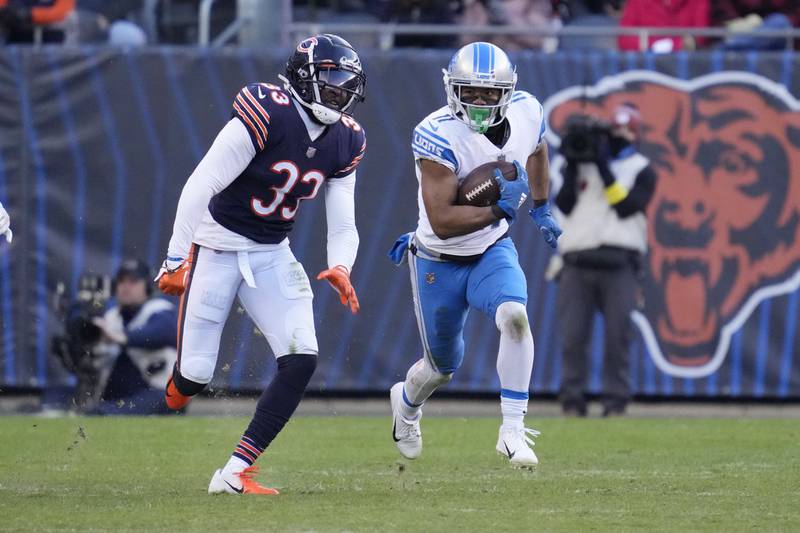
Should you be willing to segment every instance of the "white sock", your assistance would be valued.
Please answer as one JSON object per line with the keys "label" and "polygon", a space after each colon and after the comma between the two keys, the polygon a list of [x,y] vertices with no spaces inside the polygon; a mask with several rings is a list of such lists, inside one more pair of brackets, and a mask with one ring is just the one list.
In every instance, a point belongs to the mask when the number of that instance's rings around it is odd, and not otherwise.
{"label": "white sock", "polygon": [[410,421],[416,420],[420,416],[421,412],[422,404],[411,404],[407,397],[407,394],[405,390],[405,382],[404,384],[403,393],[403,397],[400,403],[400,410],[402,417]]}
{"label": "white sock", "polygon": [[526,312],[525,306],[518,302],[505,302],[498,307],[496,314],[496,324],[500,332],[500,340],[497,363],[497,370],[501,385],[501,409],[503,416],[503,424],[517,427],[522,425],[524,416],[527,411],[528,393],[533,365],[534,353],[534,347]]}
{"label": "white sock", "polygon": [[237,473],[241,472],[250,465],[243,460],[235,456],[231,456],[229,460],[224,467],[223,470],[224,473]]}
{"label": "white sock", "polygon": [[501,392],[501,410],[503,418],[503,426],[519,428],[524,425],[524,417],[527,412],[528,399],[513,399],[505,396]]}
{"label": "white sock", "polygon": [[404,417],[410,420],[416,419],[421,412],[422,405],[433,393],[439,386],[450,381],[452,374],[442,374],[433,369],[424,358],[418,361],[408,370],[405,382],[403,388],[403,398],[401,404],[401,412]]}

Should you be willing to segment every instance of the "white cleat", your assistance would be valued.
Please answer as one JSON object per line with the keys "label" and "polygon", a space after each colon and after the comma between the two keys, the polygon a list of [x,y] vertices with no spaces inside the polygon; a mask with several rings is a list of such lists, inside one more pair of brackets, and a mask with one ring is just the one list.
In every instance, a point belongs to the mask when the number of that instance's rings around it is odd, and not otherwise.
{"label": "white cleat", "polygon": [[208,494],[219,494],[223,493],[240,494],[244,493],[242,484],[238,478],[234,479],[232,475],[226,482],[222,473],[222,469],[218,469],[214,472],[208,488]]}
{"label": "white cleat", "polygon": [[208,489],[208,494],[220,494],[224,493],[235,494],[249,494],[276,495],[280,493],[275,489],[263,486],[256,482],[253,478],[258,472],[258,466],[250,466],[241,472],[235,473],[227,473],[222,469],[216,470],[210,482]]}
{"label": "white cleat", "polygon": [[401,415],[400,402],[402,402],[403,390],[404,382],[397,382],[390,390],[390,396],[393,418],[392,436],[401,455],[408,459],[415,459],[420,456],[422,449],[422,439],[420,425],[419,421],[422,413],[420,412],[416,420],[410,421]]}
{"label": "white cleat", "polygon": [[498,453],[508,458],[513,467],[532,467],[538,465],[538,459],[532,448],[534,443],[532,438],[540,435],[540,432],[523,426],[513,427],[501,426],[498,441],[496,447]]}

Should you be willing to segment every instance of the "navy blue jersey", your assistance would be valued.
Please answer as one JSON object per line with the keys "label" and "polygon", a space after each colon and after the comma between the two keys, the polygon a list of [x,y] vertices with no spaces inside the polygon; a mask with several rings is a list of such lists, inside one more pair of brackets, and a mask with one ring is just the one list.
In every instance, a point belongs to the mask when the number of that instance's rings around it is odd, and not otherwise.
{"label": "navy blue jersey", "polygon": [[291,230],[301,200],[314,198],[325,180],[340,178],[352,172],[363,157],[366,145],[365,131],[357,122],[346,116],[340,121],[327,127],[321,136],[312,142],[300,114],[290,96],[277,86],[264,83],[255,83],[243,88],[234,99],[232,116],[240,120],[246,127],[256,151],[255,157],[244,171],[225,189],[211,199],[209,209],[214,220],[227,229],[260,243],[272,244],[281,242]]}

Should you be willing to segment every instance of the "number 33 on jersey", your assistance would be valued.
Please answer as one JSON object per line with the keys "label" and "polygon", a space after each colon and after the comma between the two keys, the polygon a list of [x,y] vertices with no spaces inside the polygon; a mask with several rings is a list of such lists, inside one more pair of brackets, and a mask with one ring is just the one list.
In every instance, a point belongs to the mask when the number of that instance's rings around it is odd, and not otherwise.
{"label": "number 33 on jersey", "polygon": [[367,140],[363,128],[349,116],[343,115],[340,121],[328,126],[322,135],[312,141],[298,110],[287,93],[278,86],[266,83],[254,83],[243,88],[234,99],[232,115],[245,125],[256,153],[255,157],[239,177],[224,190],[212,198],[208,208],[212,217],[222,226],[259,243],[272,244],[281,242],[290,231],[302,200],[314,198],[325,180],[341,178],[352,172],[363,158]]}

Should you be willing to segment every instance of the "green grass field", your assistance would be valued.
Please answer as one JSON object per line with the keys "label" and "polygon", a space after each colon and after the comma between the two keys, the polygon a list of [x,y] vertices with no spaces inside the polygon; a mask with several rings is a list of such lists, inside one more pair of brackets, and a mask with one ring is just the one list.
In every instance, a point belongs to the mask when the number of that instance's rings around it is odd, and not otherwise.
{"label": "green grass field", "polygon": [[494,451],[498,422],[493,419],[424,419],[425,452],[417,462],[401,461],[391,441],[388,418],[296,418],[260,459],[262,481],[283,491],[279,497],[208,495],[205,490],[213,470],[224,463],[247,421],[241,418],[88,418],[46,419],[7,416],[0,421],[0,530],[5,531],[463,531],[798,531],[800,525],[800,424],[792,420],[577,420],[545,419],[534,425],[543,432],[535,448],[542,464],[534,471],[512,469]]}

